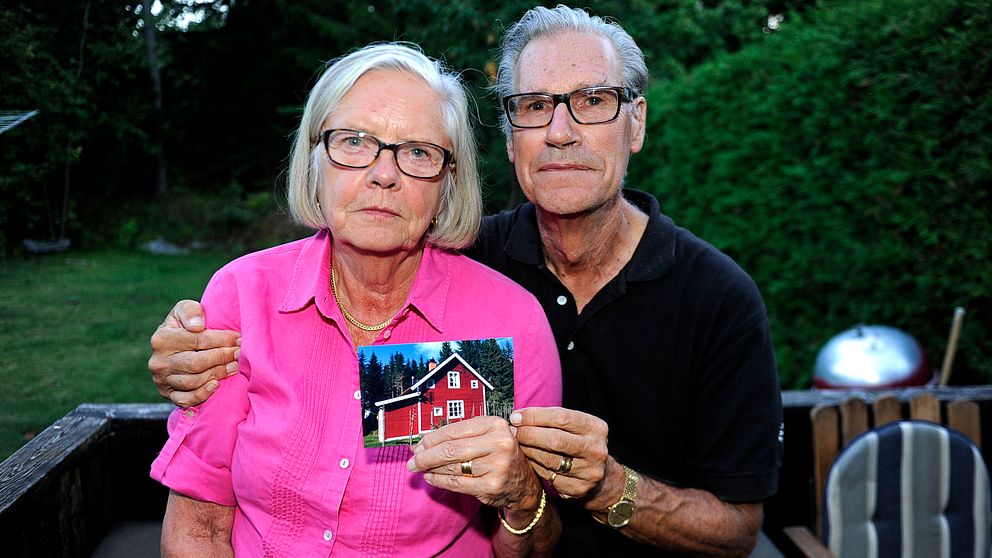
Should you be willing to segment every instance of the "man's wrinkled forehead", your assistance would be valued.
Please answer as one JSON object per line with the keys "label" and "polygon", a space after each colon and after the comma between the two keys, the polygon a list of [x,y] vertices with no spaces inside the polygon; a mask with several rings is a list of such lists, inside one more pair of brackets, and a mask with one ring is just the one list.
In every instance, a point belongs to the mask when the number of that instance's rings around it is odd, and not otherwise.
{"label": "man's wrinkled forehead", "polygon": [[528,43],[521,52],[517,62],[515,88],[517,92],[543,91],[553,93],[563,93],[582,87],[620,84],[619,56],[611,42],[598,34],[575,32],[562,32],[553,35],[538,37]]}

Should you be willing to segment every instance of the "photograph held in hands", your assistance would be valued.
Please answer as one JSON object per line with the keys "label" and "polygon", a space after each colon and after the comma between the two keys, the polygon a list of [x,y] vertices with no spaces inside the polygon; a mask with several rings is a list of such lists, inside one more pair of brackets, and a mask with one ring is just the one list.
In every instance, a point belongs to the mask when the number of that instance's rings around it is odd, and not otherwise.
{"label": "photograph held in hands", "polygon": [[513,373],[513,340],[507,337],[476,340],[460,340],[404,344],[359,346],[358,355],[362,400],[364,446],[368,448],[392,445],[414,445],[425,434],[449,424],[481,416],[497,416],[508,418],[514,408]]}

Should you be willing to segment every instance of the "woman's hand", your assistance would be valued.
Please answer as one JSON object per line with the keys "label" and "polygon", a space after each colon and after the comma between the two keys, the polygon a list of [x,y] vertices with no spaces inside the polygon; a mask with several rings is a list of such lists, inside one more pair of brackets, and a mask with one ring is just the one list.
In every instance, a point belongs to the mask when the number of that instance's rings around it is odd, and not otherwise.
{"label": "woman's hand", "polygon": [[496,417],[483,416],[449,424],[424,436],[414,448],[414,456],[408,461],[408,470],[415,472],[423,472],[426,482],[437,487],[474,496],[487,505],[532,516],[539,505],[543,489],[505,419]]}

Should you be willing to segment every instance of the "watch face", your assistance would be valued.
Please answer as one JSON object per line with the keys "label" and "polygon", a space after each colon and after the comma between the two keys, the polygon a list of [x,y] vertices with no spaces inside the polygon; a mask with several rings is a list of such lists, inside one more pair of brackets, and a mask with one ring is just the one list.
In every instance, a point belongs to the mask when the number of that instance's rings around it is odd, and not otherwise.
{"label": "watch face", "polygon": [[622,527],[628,524],[634,512],[634,503],[626,500],[622,500],[610,507],[607,518],[609,526],[616,528]]}

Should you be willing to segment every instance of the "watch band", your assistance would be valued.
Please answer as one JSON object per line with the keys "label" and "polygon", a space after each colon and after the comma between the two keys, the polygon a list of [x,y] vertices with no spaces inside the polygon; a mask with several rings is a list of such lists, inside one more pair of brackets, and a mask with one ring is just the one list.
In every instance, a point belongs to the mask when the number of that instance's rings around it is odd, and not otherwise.
{"label": "watch band", "polygon": [[[625,481],[621,499],[612,505],[607,510],[607,519],[606,524],[615,529],[619,529],[628,525],[631,520],[636,509],[636,500],[638,489],[638,477],[636,472],[624,465]],[[595,520],[600,518],[594,516]]]}
{"label": "watch band", "polygon": [[624,464],[623,466],[625,473],[625,481],[622,500],[627,500],[633,503],[636,503],[636,498],[638,490],[638,478],[636,472],[635,472]]}

